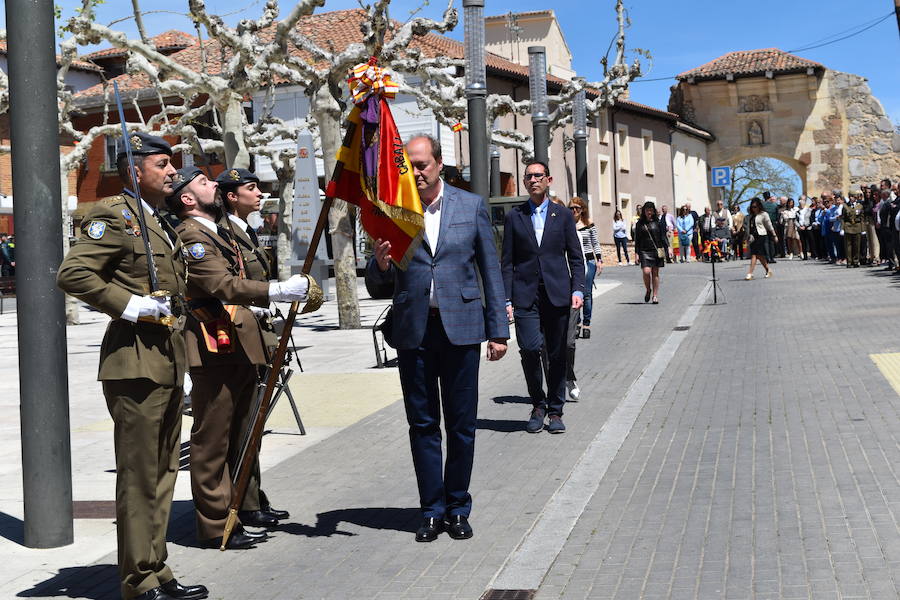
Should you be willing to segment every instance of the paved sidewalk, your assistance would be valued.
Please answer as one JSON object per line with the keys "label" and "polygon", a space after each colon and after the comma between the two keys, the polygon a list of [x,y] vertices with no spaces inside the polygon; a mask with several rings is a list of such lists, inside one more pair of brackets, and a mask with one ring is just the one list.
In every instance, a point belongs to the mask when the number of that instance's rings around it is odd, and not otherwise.
{"label": "paved sidewalk", "polygon": [[[411,538],[420,516],[396,371],[374,371],[370,333],[328,330],[328,321],[306,327],[312,349],[303,360],[311,385],[302,392],[319,398],[303,413],[311,436],[330,418],[336,422],[327,436],[264,462],[264,486],[277,504],[293,513],[268,542],[251,551],[222,553],[195,547],[189,497],[178,496],[170,529],[170,563],[183,581],[207,583],[214,598],[413,598],[458,599],[499,598],[494,582],[521,583],[521,598],[897,598],[900,573],[898,450],[900,357],[893,329],[897,283],[872,271],[779,260],[773,279],[743,282],[747,262],[724,264],[718,269],[726,304],[697,306],[710,274],[708,265],[673,265],[664,269],[660,306],[645,305],[637,267],[607,267],[599,281],[605,284],[594,301],[593,339],[579,342],[576,365],[583,401],[566,405],[566,435],[524,433],[529,407],[515,345],[504,361],[483,364],[473,492],[473,540],[415,544]],[[113,551],[43,564],[46,551],[16,550],[31,562],[33,571],[13,582],[0,581],[0,596],[116,598],[117,590]],[[546,555],[527,579],[510,567],[525,547]],[[284,433],[267,436],[263,454],[278,453]],[[0,465],[9,465],[8,442],[3,441]],[[5,348],[4,323],[0,319],[0,348]],[[10,514],[8,494],[4,488],[3,511]],[[0,539],[3,555],[11,544]]]}

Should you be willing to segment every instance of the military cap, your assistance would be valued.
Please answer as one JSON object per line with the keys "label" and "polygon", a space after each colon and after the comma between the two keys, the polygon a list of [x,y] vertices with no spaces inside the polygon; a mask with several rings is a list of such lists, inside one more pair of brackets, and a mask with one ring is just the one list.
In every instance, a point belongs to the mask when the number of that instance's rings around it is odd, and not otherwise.
{"label": "military cap", "polygon": [[220,187],[233,189],[241,185],[253,182],[259,183],[259,178],[252,172],[246,169],[240,168],[233,168],[223,172],[215,178]]}
{"label": "military cap", "polygon": [[[129,135],[129,140],[131,147],[132,155],[137,156],[144,156],[158,154],[165,154],[169,156],[173,154],[171,147],[163,138],[142,132],[131,132]],[[126,155],[124,143],[117,154],[117,160]]]}
{"label": "military cap", "polygon": [[200,169],[194,166],[187,167],[184,167],[176,171],[172,178],[173,180],[173,191],[169,198],[177,196],[181,191],[185,187],[198,176],[205,174]]}

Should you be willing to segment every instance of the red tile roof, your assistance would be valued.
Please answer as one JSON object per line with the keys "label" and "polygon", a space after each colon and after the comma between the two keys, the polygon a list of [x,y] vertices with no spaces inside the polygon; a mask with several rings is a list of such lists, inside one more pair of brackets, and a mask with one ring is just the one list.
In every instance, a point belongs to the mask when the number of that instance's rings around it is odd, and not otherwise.
{"label": "red tile roof", "polygon": [[678,121],[678,116],[677,114],[626,99],[617,99],[614,107],[637,112],[664,119],[670,121]]}
{"label": "red tile roof", "polygon": [[683,81],[690,78],[703,80],[724,79],[729,74],[737,77],[741,76],[745,77],[763,74],[769,71],[776,73],[805,72],[808,68],[823,69],[823,65],[780,50],[776,48],[768,48],[754,50],[730,52],[698,67],[681,73],[675,78]]}
{"label": "red tile roof", "polygon": [[[351,9],[315,14],[301,19],[297,26],[298,31],[334,53],[342,51],[351,44],[361,41],[360,26],[367,13],[361,9]],[[464,59],[464,47],[462,43],[442,35],[430,33],[423,37],[413,39],[411,47],[420,50],[424,57],[445,56],[456,59]],[[492,53],[486,53],[486,64],[488,72],[497,75],[528,79],[528,67],[514,63]],[[181,34],[195,41],[191,46],[171,54],[171,58],[193,70],[201,70],[201,47],[192,36]],[[208,73],[215,74],[221,71],[223,56],[221,46],[217,40],[203,40],[206,57],[205,69]],[[121,90],[137,91],[149,88],[151,82],[144,76],[133,76],[126,73],[114,78]],[[79,92],[78,96],[88,105],[92,98],[102,96],[104,87],[100,84]],[[548,74],[547,80],[550,88],[557,88],[566,82],[562,79]],[[105,58],[117,53],[124,55],[125,51],[115,48],[88,55],[96,57],[101,52]],[[260,33],[263,38],[274,35],[274,27]],[[312,59],[307,54],[295,49],[294,54],[307,60]],[[226,48],[224,60],[228,59],[231,54]],[[161,35],[170,35],[177,32],[168,32]]]}
{"label": "red tile roof", "polygon": [[[95,72],[100,72],[101,68],[93,63],[81,60],[73,60],[70,66],[70,68],[79,70]],[[6,55],[8,50],[7,43],[6,41],[0,41],[0,55]],[[57,54],[56,59],[57,66],[59,66],[61,62],[61,57]]]}
{"label": "red tile roof", "polygon": [[[172,50],[181,50],[197,43],[196,37],[181,31],[175,30],[170,30],[152,37],[151,40],[159,51]],[[118,48],[109,48],[90,53],[84,56],[87,60],[92,60],[125,56],[128,51]]]}

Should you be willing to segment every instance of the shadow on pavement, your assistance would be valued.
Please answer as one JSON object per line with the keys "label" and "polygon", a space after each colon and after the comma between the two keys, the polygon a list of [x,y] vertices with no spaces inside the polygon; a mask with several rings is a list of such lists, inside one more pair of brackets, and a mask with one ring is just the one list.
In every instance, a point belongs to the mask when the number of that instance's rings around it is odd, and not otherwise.
{"label": "shadow on pavement", "polygon": [[524,396],[497,396],[492,399],[494,403],[501,404],[511,403],[524,404],[532,404],[530,397]]}
{"label": "shadow on pavement", "polygon": [[351,536],[358,535],[348,531],[339,530],[340,523],[349,523],[362,527],[383,530],[392,530],[413,533],[417,530],[421,519],[421,512],[419,508],[374,507],[339,509],[318,514],[315,526],[298,523],[282,523],[272,531],[311,537],[329,537],[333,535]]}
{"label": "shadow on pavement", "polygon": [[24,523],[23,521],[4,512],[0,512],[0,536],[19,545],[24,545]]}
{"label": "shadow on pavement", "polygon": [[16,597],[54,597],[85,598],[91,600],[114,600],[120,597],[120,587],[118,573],[116,565],[107,564],[64,568],[51,578],[17,594]]}
{"label": "shadow on pavement", "polygon": [[527,421],[525,420],[477,419],[476,426],[477,429],[489,430],[501,432],[512,432],[525,431]]}

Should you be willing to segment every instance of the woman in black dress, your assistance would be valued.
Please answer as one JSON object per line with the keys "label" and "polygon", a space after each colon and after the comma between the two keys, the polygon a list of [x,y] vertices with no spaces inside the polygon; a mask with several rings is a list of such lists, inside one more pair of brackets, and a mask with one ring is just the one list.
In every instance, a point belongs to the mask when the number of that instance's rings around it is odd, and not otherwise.
{"label": "woman in black dress", "polygon": [[647,302],[652,300],[653,304],[658,304],[659,278],[659,269],[665,266],[665,252],[667,237],[660,226],[658,214],[654,202],[646,202],[642,207],[640,217],[634,228],[636,253],[642,269],[644,283],[646,290],[644,301]]}
{"label": "woman in black dress", "polygon": [[749,270],[745,277],[746,280],[752,280],[757,260],[761,263],[766,272],[765,277],[768,278],[772,276],[772,271],[768,264],[767,257],[768,239],[772,239],[774,243],[778,244],[778,238],[772,225],[770,217],[765,211],[762,203],[759,198],[754,197],[751,201],[748,210],[748,215],[744,221],[751,256]]}

